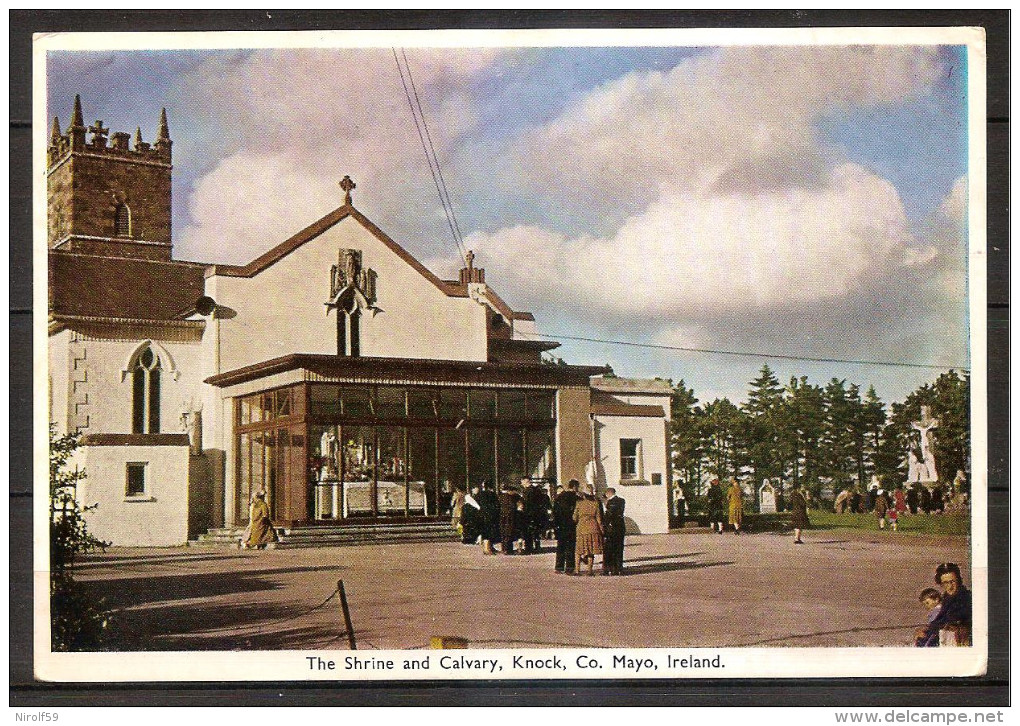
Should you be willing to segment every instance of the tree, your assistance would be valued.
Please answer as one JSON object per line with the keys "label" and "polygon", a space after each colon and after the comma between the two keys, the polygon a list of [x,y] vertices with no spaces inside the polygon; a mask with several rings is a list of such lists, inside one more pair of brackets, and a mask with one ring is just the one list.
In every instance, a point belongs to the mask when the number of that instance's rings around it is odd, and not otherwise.
{"label": "tree", "polygon": [[51,650],[56,651],[97,650],[101,644],[109,619],[102,600],[91,595],[73,576],[73,569],[77,555],[104,548],[109,545],[94,536],[88,531],[84,515],[98,506],[82,507],[77,498],[77,486],[85,479],[85,472],[69,466],[69,461],[79,444],[79,434],[57,436],[51,423],[50,430],[49,467],[50,479],[50,586],[51,608]]}
{"label": "tree", "polygon": [[727,398],[721,398],[705,405],[702,420],[703,456],[709,472],[720,479],[736,475],[740,467],[739,456],[739,441],[738,436],[743,426],[741,411]]}
{"label": "tree", "polygon": [[746,454],[746,462],[752,471],[753,478],[757,483],[764,478],[779,479],[786,473],[785,454],[789,451],[787,417],[783,389],[770,367],[766,364],[761,369],[758,377],[751,382],[747,401],[742,409],[744,416],[743,448]]}
{"label": "tree", "polygon": [[809,383],[806,376],[798,378],[792,377],[786,390],[789,431],[788,443],[790,448],[789,455],[791,465],[790,476],[795,483],[816,482],[820,465],[819,448],[825,422],[825,409],[823,391],[820,387]]}
{"label": "tree", "polygon": [[671,409],[670,436],[673,471],[677,473],[688,497],[694,494],[693,485],[700,480],[702,461],[702,441],[701,422],[702,412],[697,406],[698,400],[694,395],[693,389],[686,388],[685,382],[681,379],[671,392]]}

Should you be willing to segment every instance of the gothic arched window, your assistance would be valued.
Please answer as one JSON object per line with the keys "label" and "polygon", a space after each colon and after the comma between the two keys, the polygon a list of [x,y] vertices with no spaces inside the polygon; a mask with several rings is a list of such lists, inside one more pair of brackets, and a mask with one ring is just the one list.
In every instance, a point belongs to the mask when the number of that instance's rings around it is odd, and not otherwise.
{"label": "gothic arched window", "polygon": [[147,346],[136,358],[132,371],[133,391],[133,415],[132,432],[151,434],[160,432],[160,360],[151,347]]}
{"label": "gothic arched window", "polygon": [[336,309],[337,315],[337,351],[339,356],[360,357],[360,324],[361,310],[353,293],[349,293],[340,300]]}
{"label": "gothic arched window", "polygon": [[126,204],[122,203],[117,206],[115,213],[114,228],[115,237],[129,237],[131,234],[131,213],[129,208]]}

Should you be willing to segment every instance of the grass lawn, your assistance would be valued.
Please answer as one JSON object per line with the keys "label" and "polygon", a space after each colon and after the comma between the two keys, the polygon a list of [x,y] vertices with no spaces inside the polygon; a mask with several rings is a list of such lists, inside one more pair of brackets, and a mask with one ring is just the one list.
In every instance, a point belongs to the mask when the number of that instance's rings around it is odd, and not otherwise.
{"label": "grass lawn", "polygon": [[[966,536],[970,534],[970,517],[965,514],[929,515],[922,514],[912,515],[908,514],[900,517],[897,534],[918,534],[942,536]],[[873,513],[863,514],[839,514],[829,511],[811,509],[808,514],[812,527],[821,529],[846,528],[879,531],[877,518]],[[887,522],[886,529],[890,527]]]}

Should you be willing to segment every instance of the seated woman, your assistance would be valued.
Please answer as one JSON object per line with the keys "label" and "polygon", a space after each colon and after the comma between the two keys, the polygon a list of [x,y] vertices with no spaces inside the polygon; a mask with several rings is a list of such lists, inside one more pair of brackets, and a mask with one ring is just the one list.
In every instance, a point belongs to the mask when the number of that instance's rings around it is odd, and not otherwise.
{"label": "seated woman", "polygon": [[959,566],[954,563],[943,563],[936,568],[935,579],[943,590],[941,610],[926,628],[928,637],[933,637],[938,632],[940,646],[971,646],[972,610],[972,595],[963,583]]}

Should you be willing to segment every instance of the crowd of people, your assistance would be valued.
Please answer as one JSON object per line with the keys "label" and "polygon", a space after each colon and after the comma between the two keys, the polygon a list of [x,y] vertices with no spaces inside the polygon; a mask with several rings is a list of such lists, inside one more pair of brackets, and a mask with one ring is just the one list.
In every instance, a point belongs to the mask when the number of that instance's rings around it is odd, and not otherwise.
{"label": "crowd of people", "polygon": [[887,507],[892,505],[899,514],[940,514],[967,511],[967,493],[947,491],[940,485],[926,486],[915,483],[906,490],[901,483],[891,491],[880,488],[879,484],[873,483],[870,488],[851,486],[844,488],[836,497],[834,507],[835,513],[868,513],[876,511],[880,497],[885,497]]}
{"label": "crowd of people", "polygon": [[489,482],[474,485],[469,492],[456,491],[453,498],[452,517],[465,545],[480,545],[484,555],[530,555],[542,552],[542,540],[554,536],[556,541],[555,571],[566,574],[581,574],[585,564],[588,575],[594,575],[596,559],[601,555],[602,575],[622,575],[625,534],[624,502],[611,487],[600,500],[589,487],[582,490],[578,480],[570,480],[566,486],[558,486],[554,498],[536,481],[522,479],[520,488],[505,484],[497,491]]}

